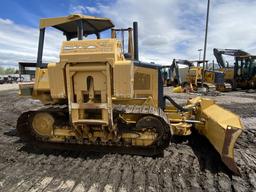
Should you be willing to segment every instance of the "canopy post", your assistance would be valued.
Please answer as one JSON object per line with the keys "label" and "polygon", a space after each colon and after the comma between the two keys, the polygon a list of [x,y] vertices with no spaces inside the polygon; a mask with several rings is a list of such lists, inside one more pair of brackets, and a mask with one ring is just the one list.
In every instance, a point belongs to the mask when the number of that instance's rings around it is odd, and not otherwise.
{"label": "canopy post", "polygon": [[42,65],[43,49],[44,43],[45,32],[45,28],[41,28],[40,30],[39,39],[38,49],[37,60],[37,67],[40,67],[41,69]]}
{"label": "canopy post", "polygon": [[78,40],[83,40],[83,36],[84,32],[83,29],[84,31],[83,27],[83,23],[84,24],[82,20],[78,20],[77,23],[77,36]]}

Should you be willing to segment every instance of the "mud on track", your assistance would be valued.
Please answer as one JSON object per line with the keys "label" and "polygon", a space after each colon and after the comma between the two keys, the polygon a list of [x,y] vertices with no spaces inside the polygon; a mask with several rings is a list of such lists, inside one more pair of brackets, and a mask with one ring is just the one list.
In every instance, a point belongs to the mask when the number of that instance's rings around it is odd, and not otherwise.
{"label": "mud on track", "polygon": [[[156,158],[114,154],[106,154],[90,153],[74,151],[39,150],[21,143],[16,135],[15,127],[18,116],[23,112],[41,104],[30,99],[17,97],[17,91],[0,91],[0,191],[123,191],[226,191],[256,191],[256,93],[251,94],[239,92],[233,93],[226,93],[216,97],[217,102],[240,115],[246,128],[237,142],[235,150],[236,156],[236,161],[242,173],[242,177],[233,176],[225,167],[222,163],[219,157],[210,144],[201,136],[194,134],[187,138],[174,138],[169,146],[164,153],[164,157]],[[177,94],[170,95],[180,103],[184,103],[186,99],[195,95]]]}

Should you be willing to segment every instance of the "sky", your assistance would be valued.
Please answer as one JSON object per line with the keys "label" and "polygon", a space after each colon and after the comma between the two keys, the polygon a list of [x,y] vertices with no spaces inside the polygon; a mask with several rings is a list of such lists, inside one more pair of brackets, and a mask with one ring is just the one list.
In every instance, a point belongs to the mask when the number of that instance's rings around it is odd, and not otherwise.
{"label": "sky", "polygon": [[[170,64],[173,58],[195,60],[199,58],[199,54],[198,49],[203,48],[207,0],[110,0],[25,0],[10,0],[1,2],[0,11],[0,66],[9,67],[17,67],[19,61],[26,61],[35,62],[37,53],[39,28],[38,27],[40,18],[64,16],[74,13],[110,18],[117,28],[124,28],[132,26],[132,21],[138,21],[139,25],[139,42],[140,60],[149,62],[153,62],[165,65]],[[256,55],[256,0],[211,0],[209,27],[209,33],[207,49],[207,59],[211,61],[215,58],[212,53],[213,48],[231,48],[242,49]],[[50,29],[46,31],[44,58],[45,62],[58,61],[60,48],[61,44],[65,39],[61,33],[54,29]]]}

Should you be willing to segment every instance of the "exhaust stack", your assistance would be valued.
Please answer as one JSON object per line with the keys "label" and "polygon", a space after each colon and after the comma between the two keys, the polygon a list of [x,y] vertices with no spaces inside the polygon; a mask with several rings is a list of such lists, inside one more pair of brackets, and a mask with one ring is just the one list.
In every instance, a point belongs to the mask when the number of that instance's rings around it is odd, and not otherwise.
{"label": "exhaust stack", "polygon": [[138,62],[139,58],[138,45],[138,24],[137,22],[133,22],[133,30],[134,44],[134,60],[137,60]]}

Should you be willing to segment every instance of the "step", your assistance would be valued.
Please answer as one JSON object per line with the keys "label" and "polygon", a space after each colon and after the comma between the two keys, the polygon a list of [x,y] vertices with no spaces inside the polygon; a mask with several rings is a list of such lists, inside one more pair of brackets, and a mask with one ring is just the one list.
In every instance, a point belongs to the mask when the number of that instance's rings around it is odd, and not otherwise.
{"label": "step", "polygon": [[94,124],[98,124],[107,125],[108,123],[109,122],[99,119],[79,119],[81,120],[77,120],[72,123],[79,123]]}
{"label": "step", "polygon": [[108,104],[106,103],[71,103],[71,108],[74,109],[106,109],[108,108]]}

